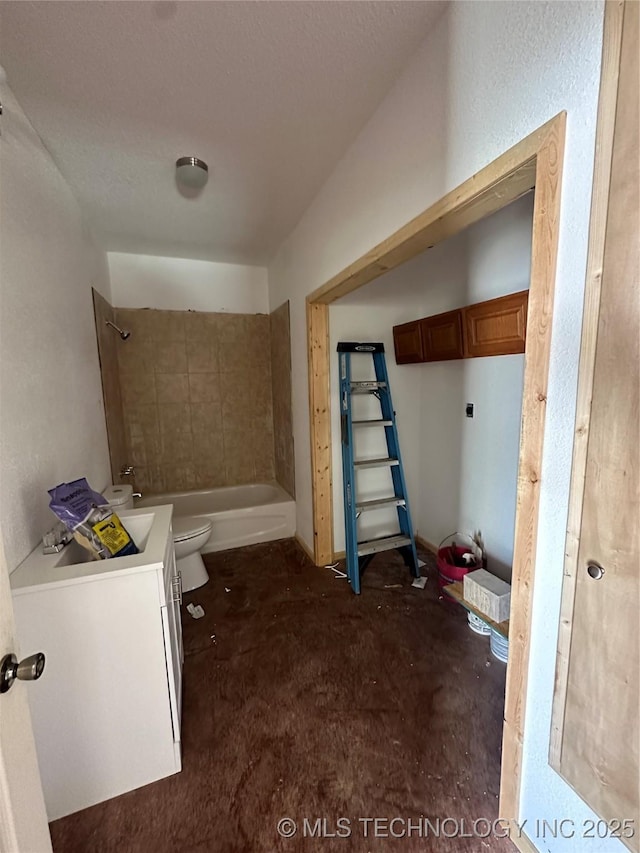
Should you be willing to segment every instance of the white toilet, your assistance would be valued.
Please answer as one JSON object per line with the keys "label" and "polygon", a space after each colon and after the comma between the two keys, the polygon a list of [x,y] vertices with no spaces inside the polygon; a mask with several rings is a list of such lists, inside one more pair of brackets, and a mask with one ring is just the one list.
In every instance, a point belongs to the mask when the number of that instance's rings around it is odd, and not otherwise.
{"label": "white toilet", "polygon": [[[210,579],[199,550],[205,545],[209,538],[212,525],[210,520],[202,517],[174,516],[172,522],[177,568],[181,575],[183,593],[203,586]],[[117,485],[107,487],[102,493],[116,514],[120,511],[134,508],[133,499],[133,490],[131,485]]]}
{"label": "white toilet", "polygon": [[201,548],[206,544],[210,536],[212,525],[210,520],[200,517],[175,516],[172,522],[177,568],[181,574],[182,588],[183,592],[187,592],[202,586],[209,580],[209,576],[200,553]]}

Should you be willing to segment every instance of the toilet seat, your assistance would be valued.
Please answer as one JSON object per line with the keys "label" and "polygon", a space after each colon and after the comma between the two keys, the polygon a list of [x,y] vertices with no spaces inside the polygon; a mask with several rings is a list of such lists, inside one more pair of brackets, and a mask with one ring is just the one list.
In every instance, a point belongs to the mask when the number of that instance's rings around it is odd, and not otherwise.
{"label": "toilet seat", "polygon": [[210,519],[194,517],[178,516],[174,518],[172,523],[174,543],[186,541],[199,535],[210,531],[212,525]]}

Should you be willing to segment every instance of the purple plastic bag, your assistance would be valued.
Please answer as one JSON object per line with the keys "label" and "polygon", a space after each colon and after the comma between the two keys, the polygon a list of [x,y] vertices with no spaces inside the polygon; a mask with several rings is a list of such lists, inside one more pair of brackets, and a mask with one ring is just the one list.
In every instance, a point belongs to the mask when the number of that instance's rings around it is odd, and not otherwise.
{"label": "purple plastic bag", "polygon": [[86,520],[96,507],[108,507],[108,501],[100,494],[92,490],[85,477],[69,483],[62,483],[48,491],[51,499],[49,505],[52,510],[70,530],[74,530]]}
{"label": "purple plastic bag", "polygon": [[113,557],[137,554],[139,550],[104,496],[92,490],[84,477],[70,483],[63,483],[50,490],[50,507],[54,513],[76,537],[81,536],[80,542],[86,546],[92,554],[102,559]]}

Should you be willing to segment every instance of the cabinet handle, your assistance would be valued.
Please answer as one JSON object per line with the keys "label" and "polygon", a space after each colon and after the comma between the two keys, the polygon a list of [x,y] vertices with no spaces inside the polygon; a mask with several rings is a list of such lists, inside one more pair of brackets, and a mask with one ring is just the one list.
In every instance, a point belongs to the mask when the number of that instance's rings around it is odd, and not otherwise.
{"label": "cabinet handle", "polygon": [[177,572],[172,581],[172,585],[174,586],[174,593],[173,600],[178,601],[181,605],[183,600],[182,585],[181,572]]}

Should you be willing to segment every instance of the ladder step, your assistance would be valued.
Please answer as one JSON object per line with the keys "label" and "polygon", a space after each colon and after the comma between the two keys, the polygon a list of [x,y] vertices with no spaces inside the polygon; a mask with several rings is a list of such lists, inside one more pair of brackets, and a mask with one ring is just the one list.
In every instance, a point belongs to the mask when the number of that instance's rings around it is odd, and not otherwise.
{"label": "ladder step", "polygon": [[376,419],[370,420],[352,420],[352,426],[392,426],[393,422],[392,420]]}
{"label": "ladder step", "polygon": [[371,393],[381,389],[387,389],[387,383],[383,381],[351,381],[351,394],[360,394]]}
{"label": "ladder step", "polygon": [[412,540],[408,537],[401,535],[395,535],[361,542],[358,543],[358,556],[362,556],[395,549],[412,544]]}
{"label": "ladder step", "polygon": [[375,509],[386,506],[402,506],[406,505],[406,498],[395,496],[387,498],[365,501],[356,503],[356,509],[362,510]]}
{"label": "ladder step", "polygon": [[396,458],[387,457],[383,458],[379,458],[357,461],[354,462],[354,466],[357,468],[388,467],[398,466],[400,461]]}

